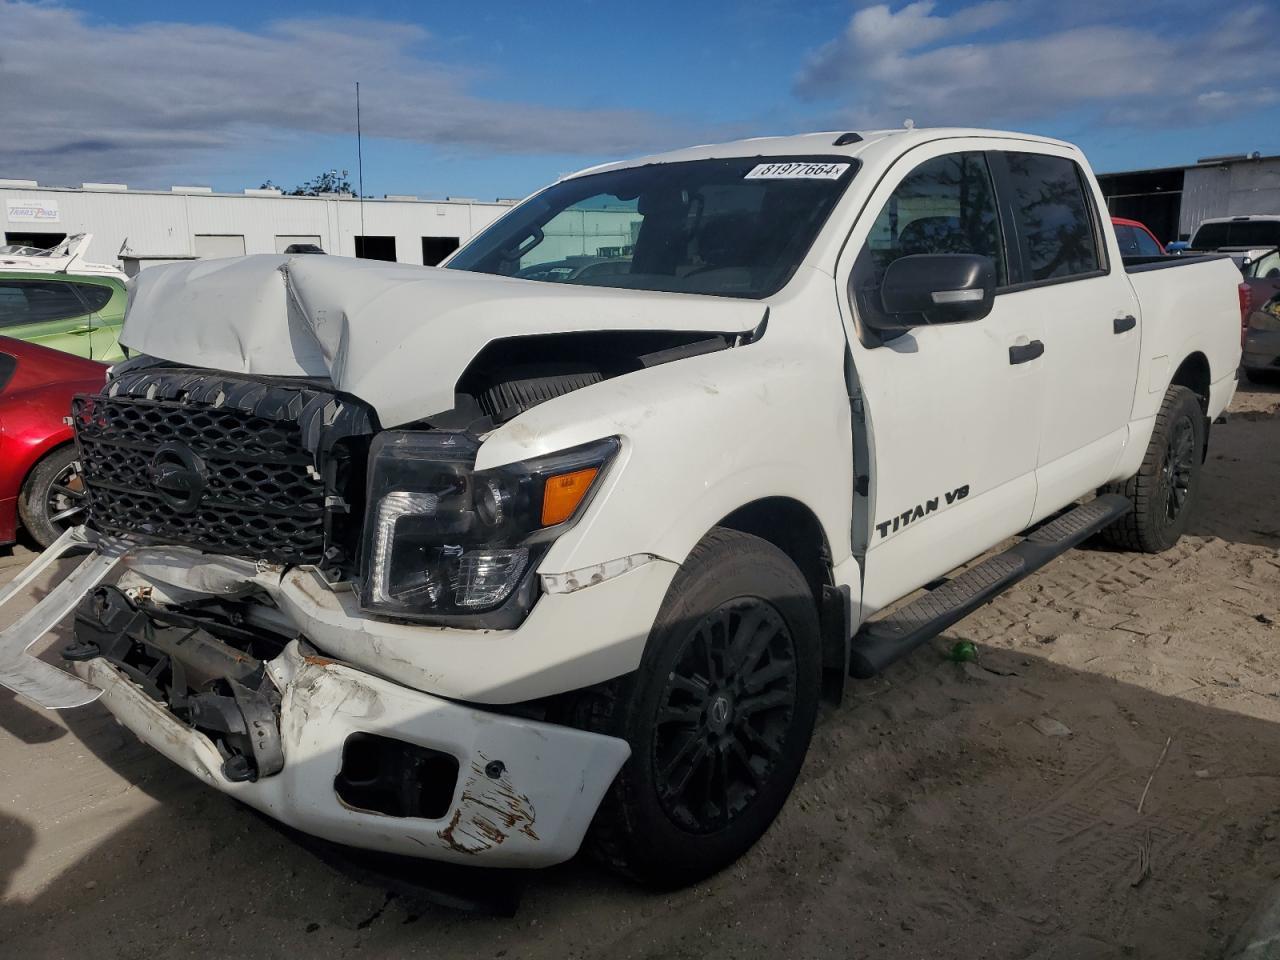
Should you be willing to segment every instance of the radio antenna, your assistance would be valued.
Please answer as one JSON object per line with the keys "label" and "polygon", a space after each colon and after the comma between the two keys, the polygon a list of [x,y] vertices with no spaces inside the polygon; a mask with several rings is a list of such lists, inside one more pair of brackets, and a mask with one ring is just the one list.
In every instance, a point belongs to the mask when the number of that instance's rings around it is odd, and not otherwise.
{"label": "radio antenna", "polygon": [[361,236],[365,236],[365,227],[363,211],[363,196],[364,192],[363,183],[362,138],[360,100],[360,85],[358,81],[355,83],[356,103],[357,136],[358,170],[358,195]]}

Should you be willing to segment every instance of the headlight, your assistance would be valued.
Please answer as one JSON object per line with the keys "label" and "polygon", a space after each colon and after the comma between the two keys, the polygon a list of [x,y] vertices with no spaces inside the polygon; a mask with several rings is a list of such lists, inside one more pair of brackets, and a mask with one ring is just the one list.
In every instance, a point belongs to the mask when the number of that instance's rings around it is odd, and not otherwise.
{"label": "headlight", "polygon": [[600,475],[620,446],[614,437],[551,455],[484,471],[473,469],[479,443],[464,433],[389,431],[376,436],[370,448],[368,506],[364,540],[362,606],[371,612],[398,617],[439,621],[462,615],[493,613],[517,596],[507,619],[513,627],[533,600],[535,568],[552,542],[580,517]]}

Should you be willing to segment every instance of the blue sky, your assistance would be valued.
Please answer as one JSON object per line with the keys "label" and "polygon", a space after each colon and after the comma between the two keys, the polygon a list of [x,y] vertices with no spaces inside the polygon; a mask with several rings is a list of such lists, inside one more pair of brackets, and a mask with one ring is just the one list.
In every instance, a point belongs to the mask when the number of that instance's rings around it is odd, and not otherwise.
{"label": "blue sky", "polygon": [[1273,0],[1126,0],[986,0],[982,2],[805,2],[483,3],[392,2],[360,7],[335,3],[16,2],[0,0],[0,116],[24,118],[0,139],[0,177],[26,177],[50,184],[115,179],[140,187],[194,182],[232,191],[266,180],[290,186],[330,167],[355,171],[354,82],[361,81],[365,127],[365,192],[437,196],[520,196],[562,173],[606,159],[712,140],[807,130],[896,126],[909,116],[919,125],[962,124],[1022,129],[1071,139],[1083,146],[1099,170],[1169,165],[1232,152],[1280,153],[1280,59],[1267,55],[1280,31],[1280,4]]}

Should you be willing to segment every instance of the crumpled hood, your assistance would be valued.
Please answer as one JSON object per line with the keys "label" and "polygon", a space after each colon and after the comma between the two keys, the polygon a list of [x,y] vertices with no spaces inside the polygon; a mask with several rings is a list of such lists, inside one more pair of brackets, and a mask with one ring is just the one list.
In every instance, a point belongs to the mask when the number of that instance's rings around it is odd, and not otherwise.
{"label": "crumpled hood", "polygon": [[756,328],[765,312],[758,302],[527,281],[459,271],[331,256],[256,255],[242,258],[199,261],[148,268],[135,277],[120,341],[134,351],[181,364],[236,373],[283,376],[320,376],[374,407],[383,426],[396,426],[453,408],[455,383],[478,352],[491,340],[536,334],[604,330],[657,330],[738,333]]}

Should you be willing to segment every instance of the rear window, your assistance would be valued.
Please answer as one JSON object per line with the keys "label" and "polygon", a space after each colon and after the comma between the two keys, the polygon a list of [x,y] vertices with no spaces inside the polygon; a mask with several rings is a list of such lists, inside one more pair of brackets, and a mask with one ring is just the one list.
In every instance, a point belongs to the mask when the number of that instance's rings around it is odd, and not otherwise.
{"label": "rear window", "polygon": [[0,328],[70,319],[86,315],[105,306],[111,296],[111,288],[94,284],[80,284],[64,281],[28,280],[7,280],[0,277]]}
{"label": "rear window", "polygon": [[1222,222],[1206,223],[1197,230],[1191,242],[1191,248],[1201,250],[1214,250],[1226,247],[1249,247],[1280,246],[1280,220],[1245,220]]}
{"label": "rear window", "polygon": [[1026,280],[1034,282],[1065,279],[1098,271],[1101,267],[1091,210],[1078,166],[1070,159],[1039,154],[1009,152],[1004,155],[1007,161],[1015,219],[1026,257]]}
{"label": "rear window", "polygon": [[857,168],[849,157],[754,157],[654,164],[574,178],[554,185],[519,206],[459,250],[447,267],[538,281],[750,298],[762,298],[779,290],[795,272]]}

